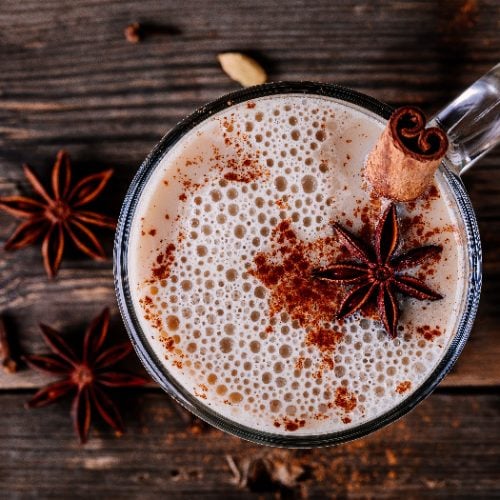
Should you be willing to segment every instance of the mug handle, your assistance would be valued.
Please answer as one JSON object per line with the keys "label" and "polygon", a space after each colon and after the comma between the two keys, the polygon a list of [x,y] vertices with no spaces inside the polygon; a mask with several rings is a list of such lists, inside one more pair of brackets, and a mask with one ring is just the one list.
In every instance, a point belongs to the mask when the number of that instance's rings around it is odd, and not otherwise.
{"label": "mug handle", "polygon": [[443,109],[432,119],[431,123],[439,126],[446,132],[450,141],[450,145],[446,158],[446,163],[460,176],[480,158],[500,142],[500,63],[476,81],[454,100]]}

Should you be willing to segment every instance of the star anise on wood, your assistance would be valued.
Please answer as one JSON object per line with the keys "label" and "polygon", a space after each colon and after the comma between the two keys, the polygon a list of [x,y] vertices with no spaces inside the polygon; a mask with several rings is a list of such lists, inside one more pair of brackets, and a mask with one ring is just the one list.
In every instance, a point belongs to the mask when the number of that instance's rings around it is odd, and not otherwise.
{"label": "star anise on wood", "polygon": [[338,317],[343,318],[361,309],[371,300],[375,300],[379,316],[388,334],[392,337],[396,337],[400,311],[396,294],[400,293],[417,299],[434,301],[443,298],[440,294],[429,288],[422,280],[404,273],[405,270],[415,267],[428,258],[439,256],[442,251],[442,246],[431,245],[414,248],[405,253],[394,256],[400,241],[400,234],[395,204],[391,204],[384,212],[376,228],[374,246],[368,245],[337,223],[332,224],[340,241],[347,249],[355,260],[334,264],[327,269],[315,270],[312,277],[352,285],[351,289],[340,305]]}
{"label": "star anise on wood", "polygon": [[72,187],[70,157],[65,151],[59,150],[52,172],[52,194],[47,191],[33,171],[27,164],[23,165],[25,175],[36,194],[36,198],[17,196],[0,197],[0,209],[18,218],[23,220],[5,244],[5,250],[18,250],[43,239],[41,250],[45,269],[49,277],[54,277],[59,269],[63,255],[66,236],[72,241],[77,248],[95,260],[105,259],[105,253],[98,239],[88,226],[92,225],[114,229],[116,224],[115,220],[95,212],[81,209],[97,198],[107,184],[114,171],[108,170],[84,177]]}
{"label": "star anise on wood", "polygon": [[147,380],[137,375],[123,371],[115,366],[133,350],[129,341],[103,349],[109,326],[109,309],[105,308],[98,317],[92,320],[85,333],[82,348],[78,351],[67,343],[63,335],[46,325],[40,325],[45,342],[52,351],[51,355],[30,355],[25,357],[27,364],[33,368],[50,374],[62,376],[60,380],[54,382],[39,390],[28,403],[28,407],[36,408],[48,405],[68,395],[73,394],[73,401],[71,413],[75,428],[82,444],[87,440],[92,414],[96,413],[120,435],[124,432],[122,421],[118,408],[108,394],[109,390],[113,388],[142,386]]}

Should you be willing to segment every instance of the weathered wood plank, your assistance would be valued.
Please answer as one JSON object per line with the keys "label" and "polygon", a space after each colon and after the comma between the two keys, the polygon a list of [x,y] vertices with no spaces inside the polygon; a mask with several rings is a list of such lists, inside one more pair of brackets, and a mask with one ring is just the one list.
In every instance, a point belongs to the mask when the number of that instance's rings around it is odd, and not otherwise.
{"label": "weathered wood plank", "polygon": [[[435,394],[410,414],[395,424],[363,440],[334,448],[305,451],[274,451],[247,443],[214,430],[206,430],[199,436],[188,431],[166,395],[155,391],[147,394],[130,395],[129,408],[124,417],[129,431],[118,440],[102,427],[92,433],[90,442],[84,448],[77,444],[67,413],[67,405],[29,411],[21,407],[28,394],[4,394],[0,396],[2,411],[2,426],[0,430],[0,483],[3,495],[12,498],[151,498],[161,496],[176,498],[258,498],[258,494],[234,486],[225,455],[231,455],[236,463],[261,456],[269,456],[307,469],[294,492],[314,498],[482,498],[499,495],[498,466],[500,462],[500,399],[498,395]],[[265,487],[260,498],[274,498]]]}

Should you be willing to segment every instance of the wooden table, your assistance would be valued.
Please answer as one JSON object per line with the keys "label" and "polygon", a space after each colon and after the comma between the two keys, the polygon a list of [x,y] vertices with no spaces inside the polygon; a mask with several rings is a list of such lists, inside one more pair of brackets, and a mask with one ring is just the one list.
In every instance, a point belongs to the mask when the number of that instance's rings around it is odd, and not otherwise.
{"label": "wooden table", "polygon": [[[215,56],[221,51],[240,50],[255,55],[265,66],[272,80],[316,80],[339,83],[393,104],[414,103],[433,113],[500,60],[500,4],[495,0],[359,2],[352,0],[220,1],[90,0],[2,0],[0,11],[0,195],[29,192],[20,164],[31,163],[45,180],[58,148],[70,151],[77,174],[112,167],[117,173],[101,205],[116,216],[128,185],[144,157],[167,130],[196,107],[238,87],[221,72]],[[500,496],[500,331],[497,318],[500,299],[500,153],[498,148],[463,177],[476,209],[483,240],[484,282],[482,301],[472,336],[457,366],[432,396],[401,421],[363,440],[335,448],[310,451],[271,451],[209,429],[194,433],[182,412],[155,386],[126,393],[122,401],[128,432],[118,440],[98,421],[86,446],[77,444],[68,415],[69,402],[38,410],[26,410],[22,404],[48,379],[22,366],[18,374],[0,374],[0,489],[2,497],[101,498],[199,497],[218,498],[273,496],[276,485],[253,484],[260,494],[235,485],[226,455],[237,464],[260,456],[295,468],[298,485],[281,493],[321,498],[398,497],[479,497]],[[46,280],[37,246],[14,253],[0,252],[0,305],[18,353],[46,352],[37,326],[40,321],[69,332],[79,330],[106,304],[112,307],[114,330],[124,336],[115,301],[111,261],[96,263],[70,251],[56,280]],[[138,20],[154,28],[139,45],[127,42],[122,34],[127,23]],[[0,213],[0,240],[5,241],[16,225],[13,219]],[[102,231],[107,252],[111,254],[112,234]]]}

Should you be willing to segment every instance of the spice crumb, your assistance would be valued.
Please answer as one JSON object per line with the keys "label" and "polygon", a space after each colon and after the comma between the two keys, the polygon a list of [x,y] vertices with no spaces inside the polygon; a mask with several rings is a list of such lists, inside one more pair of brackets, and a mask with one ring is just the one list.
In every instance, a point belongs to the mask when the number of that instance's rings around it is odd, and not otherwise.
{"label": "spice crumb", "polygon": [[126,40],[131,43],[139,43],[142,39],[143,37],[141,25],[137,22],[135,22],[130,24],[125,28],[124,33]]}
{"label": "spice crumb", "polygon": [[400,394],[402,394],[408,391],[411,387],[411,381],[405,381],[400,383],[399,383],[396,388],[396,392]]}

